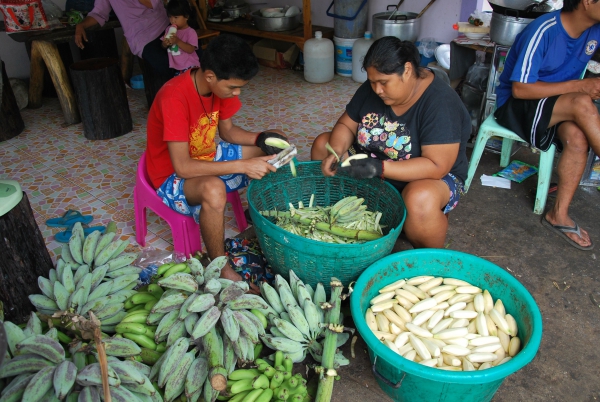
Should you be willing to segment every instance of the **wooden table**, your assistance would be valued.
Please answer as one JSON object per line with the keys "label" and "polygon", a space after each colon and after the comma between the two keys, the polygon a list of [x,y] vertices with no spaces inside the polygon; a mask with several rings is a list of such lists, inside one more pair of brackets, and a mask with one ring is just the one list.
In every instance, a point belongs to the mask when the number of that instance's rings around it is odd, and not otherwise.
{"label": "wooden table", "polygon": [[[30,61],[31,65],[28,108],[39,108],[42,104],[42,98],[44,74],[44,67],[47,68],[57,93],[64,116],[66,125],[76,124],[81,121],[74,93],[65,67],[58,50],[57,43],[66,43],[73,40],[75,33],[75,26],[70,26],[47,31],[36,31],[10,34],[9,37],[15,41],[25,43],[31,46]],[[109,21],[101,27],[97,25],[87,30],[89,31],[114,29],[121,26],[118,20]]]}

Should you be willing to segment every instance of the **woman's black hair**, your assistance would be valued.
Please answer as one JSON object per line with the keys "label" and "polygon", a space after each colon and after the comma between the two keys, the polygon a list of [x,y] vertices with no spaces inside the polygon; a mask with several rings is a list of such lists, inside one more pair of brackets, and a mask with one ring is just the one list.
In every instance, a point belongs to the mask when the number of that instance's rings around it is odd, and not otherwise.
{"label": "woman's black hair", "polygon": [[414,72],[418,75],[420,60],[420,55],[415,45],[411,42],[407,41],[403,41],[396,37],[392,36],[386,36],[377,40],[372,44],[364,58],[363,67],[365,71],[369,67],[374,67],[379,73],[387,75],[396,74],[400,76],[404,73],[405,67],[405,63],[410,62]]}
{"label": "woman's black hair", "polygon": [[200,64],[202,71],[210,70],[214,72],[218,80],[236,79],[249,80],[255,76],[258,72],[258,62],[251,48],[245,40],[238,36],[227,34],[221,34],[210,41],[206,49],[203,50]]}

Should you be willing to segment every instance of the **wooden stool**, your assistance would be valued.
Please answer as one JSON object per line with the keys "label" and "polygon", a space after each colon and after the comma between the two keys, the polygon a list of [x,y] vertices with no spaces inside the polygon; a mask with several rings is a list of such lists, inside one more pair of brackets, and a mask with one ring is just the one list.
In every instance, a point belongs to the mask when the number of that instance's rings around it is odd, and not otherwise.
{"label": "wooden stool", "polygon": [[53,268],[53,263],[46,247],[44,239],[36,223],[35,218],[26,194],[21,189],[17,182],[10,180],[1,180],[0,185],[0,209],[4,212],[0,212],[0,275],[2,279],[0,283],[0,299],[4,305],[5,319],[17,323],[26,322],[31,312],[35,310],[29,301],[28,295],[40,293],[38,286],[38,276],[48,277],[49,270]]}
{"label": "wooden stool", "polygon": [[107,58],[94,58],[75,63],[70,67],[71,75],[82,119],[85,138],[92,140],[98,140],[115,138],[132,131],[132,121],[124,82],[117,59]]}
{"label": "wooden stool", "polygon": [[5,70],[5,66],[3,61],[0,61],[1,77],[1,83],[0,116],[0,142],[13,138],[22,132],[25,126],[23,122],[17,102]]}

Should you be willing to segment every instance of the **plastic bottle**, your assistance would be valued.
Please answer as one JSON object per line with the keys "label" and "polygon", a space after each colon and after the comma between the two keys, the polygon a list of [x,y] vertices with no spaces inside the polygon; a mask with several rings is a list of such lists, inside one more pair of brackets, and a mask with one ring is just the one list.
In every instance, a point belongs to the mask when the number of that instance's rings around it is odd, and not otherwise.
{"label": "plastic bottle", "polygon": [[331,40],[322,37],[322,31],[315,31],[315,38],[307,40],[304,45],[304,50],[303,54],[304,60],[304,77],[306,81],[313,83],[323,83],[331,81],[334,76],[335,70],[334,46]]}
{"label": "plastic bottle", "polygon": [[367,73],[362,68],[363,61],[366,54],[368,50],[374,41],[370,31],[366,31],[363,38],[356,40],[353,45],[352,50],[352,79],[357,82],[364,83],[367,79]]}

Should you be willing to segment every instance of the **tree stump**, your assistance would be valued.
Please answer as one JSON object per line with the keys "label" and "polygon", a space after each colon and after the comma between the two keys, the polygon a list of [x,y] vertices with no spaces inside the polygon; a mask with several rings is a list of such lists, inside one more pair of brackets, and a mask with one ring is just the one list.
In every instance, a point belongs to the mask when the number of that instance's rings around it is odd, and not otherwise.
{"label": "tree stump", "polygon": [[48,277],[49,270],[53,268],[53,264],[41,233],[36,223],[33,212],[25,192],[23,192],[23,198],[17,205],[4,215],[0,217],[0,266],[0,299],[4,304],[5,319],[17,323],[26,322],[31,312],[35,310],[29,301],[28,295],[41,293],[37,284],[38,276]]}
{"label": "tree stump", "polygon": [[146,97],[147,98],[148,108],[150,108],[157,93],[162,87],[171,77],[166,77],[156,72],[149,63],[148,63],[141,58],[138,58],[143,71],[144,88]]}
{"label": "tree stump", "polygon": [[105,29],[103,30],[88,30],[87,35],[88,40],[85,44],[85,48],[80,51],[81,60],[85,60],[93,58],[101,58],[105,57],[114,58],[119,58],[117,47],[117,44],[114,29]]}
{"label": "tree stump", "polygon": [[7,140],[16,136],[22,132],[24,128],[24,123],[22,119],[18,105],[6,72],[4,62],[0,61],[1,76],[0,83],[0,142]]}
{"label": "tree stump", "polygon": [[70,67],[71,75],[86,138],[92,140],[99,140],[115,138],[132,131],[132,120],[129,108],[125,86],[117,59],[105,58],[94,58],[75,63]]}

